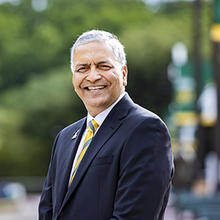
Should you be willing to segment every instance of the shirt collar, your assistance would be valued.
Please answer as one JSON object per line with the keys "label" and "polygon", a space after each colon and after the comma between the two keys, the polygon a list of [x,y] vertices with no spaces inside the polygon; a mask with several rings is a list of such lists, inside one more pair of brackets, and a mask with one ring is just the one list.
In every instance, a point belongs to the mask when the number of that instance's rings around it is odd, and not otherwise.
{"label": "shirt collar", "polygon": [[110,106],[106,109],[100,113],[95,117],[92,117],[88,112],[87,119],[87,125],[88,127],[88,122],[92,120],[93,119],[97,122],[99,126],[98,129],[101,126],[105,119],[112,109],[122,98],[126,93],[127,92],[123,92],[115,102]]}

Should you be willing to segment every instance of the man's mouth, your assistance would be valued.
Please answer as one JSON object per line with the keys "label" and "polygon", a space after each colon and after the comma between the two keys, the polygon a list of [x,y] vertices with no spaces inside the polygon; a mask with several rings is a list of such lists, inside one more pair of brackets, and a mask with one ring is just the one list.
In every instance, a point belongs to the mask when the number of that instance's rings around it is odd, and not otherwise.
{"label": "man's mouth", "polygon": [[107,86],[88,86],[90,87],[86,87],[86,89],[91,91],[92,90],[98,90],[103,89]]}

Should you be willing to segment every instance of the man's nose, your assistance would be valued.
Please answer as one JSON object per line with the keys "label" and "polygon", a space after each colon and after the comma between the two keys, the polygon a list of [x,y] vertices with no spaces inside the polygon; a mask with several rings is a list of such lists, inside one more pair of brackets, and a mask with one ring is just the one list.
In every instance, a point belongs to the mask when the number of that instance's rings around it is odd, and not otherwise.
{"label": "man's nose", "polygon": [[91,82],[95,82],[97,80],[101,79],[101,77],[99,73],[98,72],[95,67],[91,67],[91,68],[88,74],[87,79],[87,80]]}

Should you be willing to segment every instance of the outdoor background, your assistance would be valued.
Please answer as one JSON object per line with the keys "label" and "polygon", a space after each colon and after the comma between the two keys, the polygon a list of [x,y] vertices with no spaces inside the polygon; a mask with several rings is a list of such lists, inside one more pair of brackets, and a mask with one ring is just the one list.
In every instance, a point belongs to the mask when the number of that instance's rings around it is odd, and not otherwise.
{"label": "outdoor background", "polygon": [[[176,172],[173,184],[173,198],[181,192],[204,196],[216,194],[218,189],[217,170],[211,168],[218,162],[216,146],[210,141],[215,139],[215,126],[217,122],[216,87],[215,75],[213,68],[214,45],[210,33],[211,27],[215,20],[215,1],[179,1],[99,0],[0,0],[0,198],[0,211],[5,217],[8,210],[12,213],[21,210],[17,205],[16,201],[22,197],[23,202],[26,192],[30,199],[39,194],[48,168],[53,141],[59,130],[85,116],[86,112],[82,103],[73,90],[71,80],[72,74],[70,68],[70,49],[73,43],[82,32],[92,29],[102,29],[116,34],[125,47],[128,63],[128,82],[127,91],[134,101],[159,115],[167,124],[171,133],[176,166]],[[180,208],[174,199],[171,205],[172,209],[184,211],[186,207]],[[211,88],[212,93],[204,98],[200,98],[207,88]],[[197,215],[193,209],[192,220]],[[210,101],[207,107],[207,97]],[[211,161],[206,159],[211,155]],[[30,208],[30,213],[36,212]],[[4,188],[13,184],[11,188]],[[172,220],[171,216],[165,220]]]}

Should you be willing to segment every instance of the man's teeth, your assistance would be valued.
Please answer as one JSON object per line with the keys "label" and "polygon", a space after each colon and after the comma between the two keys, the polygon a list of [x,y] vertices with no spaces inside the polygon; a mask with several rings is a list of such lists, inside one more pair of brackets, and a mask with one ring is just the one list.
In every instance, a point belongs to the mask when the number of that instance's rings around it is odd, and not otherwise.
{"label": "man's teeth", "polygon": [[88,87],[89,90],[93,90],[102,89],[105,87],[103,86],[97,86],[95,87]]}

